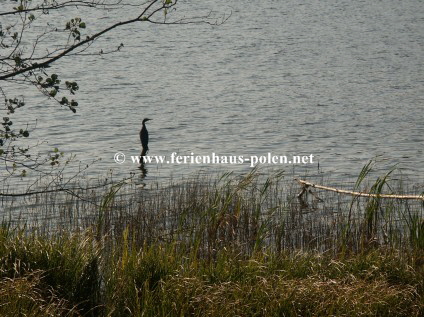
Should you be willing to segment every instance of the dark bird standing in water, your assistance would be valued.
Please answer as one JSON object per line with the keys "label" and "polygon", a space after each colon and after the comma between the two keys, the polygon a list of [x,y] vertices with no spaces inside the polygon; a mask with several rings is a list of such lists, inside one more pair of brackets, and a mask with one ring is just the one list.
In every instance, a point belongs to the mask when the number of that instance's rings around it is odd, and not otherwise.
{"label": "dark bird standing in water", "polygon": [[153,119],[145,118],[142,122],[142,128],[140,131],[140,139],[143,149],[141,153],[141,156],[145,156],[148,150],[149,150],[148,146],[148,142],[149,138],[147,129],[145,123],[150,120],[152,120]]}

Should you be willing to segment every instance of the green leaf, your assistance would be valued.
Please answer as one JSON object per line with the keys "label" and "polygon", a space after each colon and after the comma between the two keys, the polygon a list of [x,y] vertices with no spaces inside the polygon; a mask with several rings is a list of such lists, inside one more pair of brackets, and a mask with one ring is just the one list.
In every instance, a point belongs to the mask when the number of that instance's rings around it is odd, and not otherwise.
{"label": "green leaf", "polygon": [[20,57],[19,56],[15,56],[14,59],[15,62],[17,66],[20,66],[22,63],[22,61]]}
{"label": "green leaf", "polygon": [[65,97],[64,96],[60,102],[60,104],[65,105],[63,104],[68,104],[69,102],[67,98]]}

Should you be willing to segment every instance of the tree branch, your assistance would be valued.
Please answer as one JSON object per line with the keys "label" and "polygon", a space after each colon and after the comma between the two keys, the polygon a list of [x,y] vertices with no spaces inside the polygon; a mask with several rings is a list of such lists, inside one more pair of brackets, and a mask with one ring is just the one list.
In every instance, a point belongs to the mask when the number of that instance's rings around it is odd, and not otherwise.
{"label": "tree branch", "polygon": [[142,21],[138,18],[133,19],[122,22],[119,22],[103,30],[72,46],[65,50],[61,53],[41,63],[35,63],[30,66],[23,68],[5,75],[0,76],[0,80],[3,80],[37,69],[45,68],[57,60],[65,56],[79,47],[85,44],[93,41],[102,35],[118,27],[128,24]]}
{"label": "tree branch", "polygon": [[0,12],[0,16],[14,15],[25,12],[35,12],[40,11],[44,12],[54,10],[58,10],[67,7],[84,7],[97,8],[110,10],[125,6],[136,7],[142,6],[148,3],[150,1],[147,1],[141,4],[137,4],[123,3],[122,0],[119,0],[113,3],[107,3],[104,1],[98,1],[74,0],[70,0],[54,5],[48,6],[40,5],[33,8],[29,8],[27,9],[23,8],[19,10],[3,12]]}

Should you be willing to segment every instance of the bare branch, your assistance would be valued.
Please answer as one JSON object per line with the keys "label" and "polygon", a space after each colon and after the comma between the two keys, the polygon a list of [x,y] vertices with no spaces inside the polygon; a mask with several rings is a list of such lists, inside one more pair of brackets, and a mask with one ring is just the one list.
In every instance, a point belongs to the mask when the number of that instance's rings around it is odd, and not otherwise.
{"label": "bare branch", "polygon": [[47,12],[53,10],[57,10],[62,9],[66,7],[85,7],[97,9],[107,10],[118,9],[122,7],[138,7],[146,5],[150,1],[145,1],[144,3],[138,4],[125,3],[121,0],[116,1],[111,3],[107,3],[106,1],[82,0],[71,0],[61,3],[56,3],[49,6],[44,4],[38,5],[32,8],[17,8],[13,11],[0,12],[0,16],[16,15],[20,13],[39,12]]}

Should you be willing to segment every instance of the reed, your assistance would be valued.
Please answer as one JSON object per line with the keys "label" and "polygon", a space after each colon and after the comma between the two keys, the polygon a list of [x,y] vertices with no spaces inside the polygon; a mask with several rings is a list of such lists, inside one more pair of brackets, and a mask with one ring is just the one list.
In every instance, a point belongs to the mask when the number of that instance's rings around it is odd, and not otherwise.
{"label": "reed", "polygon": [[[19,210],[14,208],[16,201],[2,204],[6,212],[0,232],[0,315],[51,316],[377,316],[418,316],[424,314],[424,238],[422,222],[423,204],[408,201],[358,197],[346,198],[333,193],[317,190],[300,201],[296,197],[301,189],[283,171],[264,175],[255,169],[243,177],[229,173],[220,176],[204,175],[148,189],[121,182],[98,191],[81,190],[73,195],[48,193],[23,200]],[[371,163],[362,170],[354,190],[366,190],[377,194],[393,192],[392,171],[372,183],[367,183],[372,167]]]}

